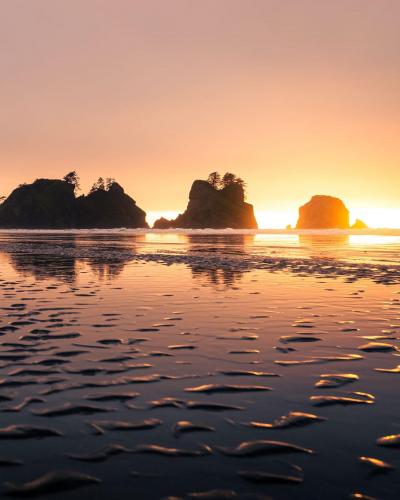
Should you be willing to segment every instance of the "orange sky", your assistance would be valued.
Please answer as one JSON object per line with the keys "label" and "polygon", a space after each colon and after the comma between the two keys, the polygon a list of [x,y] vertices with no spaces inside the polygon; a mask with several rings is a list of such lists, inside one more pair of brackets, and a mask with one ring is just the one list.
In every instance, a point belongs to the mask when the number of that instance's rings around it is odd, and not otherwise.
{"label": "orange sky", "polygon": [[8,194],[15,185],[39,177],[60,177],[73,168],[79,172],[85,191],[99,175],[115,177],[146,211],[184,210],[191,181],[214,170],[235,172],[248,182],[248,197],[269,228],[295,222],[297,208],[313,194],[329,194],[341,197],[352,211],[373,226],[400,226],[400,2],[396,0],[175,0],[33,0],[0,0],[0,194]]}

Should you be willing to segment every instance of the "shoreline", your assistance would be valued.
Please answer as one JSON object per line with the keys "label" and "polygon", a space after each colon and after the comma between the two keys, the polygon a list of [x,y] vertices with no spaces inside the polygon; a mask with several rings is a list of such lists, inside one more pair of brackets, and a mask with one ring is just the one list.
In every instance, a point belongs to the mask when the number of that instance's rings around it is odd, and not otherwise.
{"label": "shoreline", "polygon": [[106,229],[102,228],[72,229],[48,229],[4,228],[0,228],[0,234],[5,233],[16,234],[20,233],[35,234],[39,233],[48,234],[77,234],[94,233],[98,234],[102,233],[107,234],[117,233],[136,234],[194,234],[227,235],[231,234],[246,235],[255,235],[259,234],[274,235],[340,235],[389,236],[400,236],[400,228],[379,228],[357,229],[276,229],[272,228],[246,229],[234,229],[230,228],[218,229],[207,228],[201,229],[190,229],[180,228],[164,229],[142,228],[110,228]]}
{"label": "shoreline", "polygon": [[207,270],[221,270],[236,273],[241,273],[260,270],[271,272],[289,272],[294,275],[310,276],[333,279],[342,277],[348,281],[356,281],[362,279],[369,280],[379,284],[392,285],[400,284],[400,264],[376,262],[360,262],[326,256],[285,256],[257,255],[243,251],[237,252],[227,249],[219,249],[215,252],[199,249],[174,250],[170,249],[156,250],[138,250],[132,248],[101,245],[95,248],[85,245],[73,247],[63,246],[54,242],[41,243],[0,242],[0,252],[11,255],[36,257],[40,256],[45,258],[56,257],[60,259],[73,259],[79,261],[100,261],[105,264],[119,263],[123,265],[133,262],[151,262],[167,266],[176,265],[184,265],[192,269]]}

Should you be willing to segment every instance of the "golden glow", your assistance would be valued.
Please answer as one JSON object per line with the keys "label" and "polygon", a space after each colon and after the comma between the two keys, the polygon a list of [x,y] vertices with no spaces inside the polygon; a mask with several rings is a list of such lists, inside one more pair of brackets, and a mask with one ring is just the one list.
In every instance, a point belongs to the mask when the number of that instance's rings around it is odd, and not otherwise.
{"label": "golden glow", "polygon": [[277,211],[269,210],[265,211],[261,210],[255,210],[255,215],[260,229],[283,229],[290,224],[294,227],[296,223],[297,215],[295,212],[285,211]]}
{"label": "golden glow", "polygon": [[372,207],[358,207],[350,208],[351,217],[352,223],[357,218],[362,220],[371,228],[400,228],[400,208],[396,208]]}
{"label": "golden glow", "polygon": [[178,211],[168,210],[164,211],[151,211],[147,212],[147,215],[146,220],[150,227],[152,227],[155,221],[160,218],[163,217],[167,219],[175,219],[179,213]]}
{"label": "golden glow", "polygon": [[376,235],[360,234],[362,235],[354,234],[350,234],[349,237],[349,245],[354,246],[359,246],[364,247],[369,246],[383,246],[388,247],[392,245],[398,246],[400,243],[400,236],[389,235]]}
{"label": "golden glow", "polygon": [[[359,207],[355,206],[354,208],[347,204],[344,200],[350,210],[350,223],[353,224],[356,219],[360,219],[366,223],[371,228],[400,228],[400,208],[381,208],[383,207],[370,208],[363,206]],[[260,229],[285,229],[289,224],[294,229],[296,224],[298,215],[297,210],[258,210],[255,206],[255,215]],[[181,210],[149,211],[147,214],[147,221],[151,228],[156,219],[163,217],[169,219],[175,219],[179,213],[183,212],[186,206],[183,206]]]}
{"label": "golden glow", "polygon": [[[350,211],[350,224],[354,223],[356,219],[360,219],[367,224],[369,228],[400,228],[400,208],[390,208],[378,207],[374,208],[362,206],[353,208],[344,200]],[[291,211],[255,210],[257,220],[260,229],[284,229],[290,224],[294,229],[296,224],[298,215],[296,210]]]}
{"label": "golden glow", "polygon": [[39,177],[60,178],[73,169],[79,173],[84,193],[98,177],[114,177],[148,214],[150,225],[163,209],[168,218],[185,209],[192,180],[206,178],[211,171],[232,171],[247,181],[249,202],[256,208],[260,228],[282,228],[296,223],[298,207],[318,193],[340,197],[351,211],[352,219],[359,217],[372,227],[400,227],[400,130],[399,67],[398,60],[400,1],[390,1],[390,9],[375,0],[337,2],[301,0],[290,2],[255,0],[251,2],[227,0],[133,2],[122,0],[116,3],[94,0],[67,2],[42,1],[5,2],[1,14],[1,62],[4,74],[0,96],[0,135],[1,195],[7,195],[19,184]]}

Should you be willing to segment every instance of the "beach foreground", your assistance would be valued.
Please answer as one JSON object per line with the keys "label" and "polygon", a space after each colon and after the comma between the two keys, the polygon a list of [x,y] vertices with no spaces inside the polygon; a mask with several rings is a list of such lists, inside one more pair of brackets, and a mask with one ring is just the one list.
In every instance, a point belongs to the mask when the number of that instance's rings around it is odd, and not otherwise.
{"label": "beach foreground", "polygon": [[[108,232],[33,233],[7,232],[0,233],[0,442],[0,495],[33,496],[49,493],[51,498],[168,498],[258,498],[324,500],[347,498],[397,498],[400,490],[399,461],[400,293],[400,236],[331,234],[273,235],[232,233],[154,233]],[[40,483],[28,483],[44,476]]]}

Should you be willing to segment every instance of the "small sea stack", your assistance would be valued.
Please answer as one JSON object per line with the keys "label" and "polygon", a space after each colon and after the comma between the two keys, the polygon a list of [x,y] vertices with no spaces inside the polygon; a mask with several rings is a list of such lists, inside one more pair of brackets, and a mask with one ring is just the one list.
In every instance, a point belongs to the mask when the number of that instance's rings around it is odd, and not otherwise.
{"label": "small sea stack", "polygon": [[354,223],[352,224],[351,229],[361,230],[364,229],[368,229],[368,225],[361,220],[360,219],[356,219]]}

